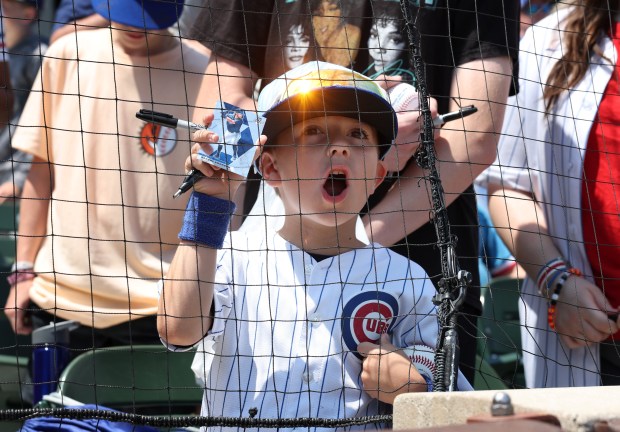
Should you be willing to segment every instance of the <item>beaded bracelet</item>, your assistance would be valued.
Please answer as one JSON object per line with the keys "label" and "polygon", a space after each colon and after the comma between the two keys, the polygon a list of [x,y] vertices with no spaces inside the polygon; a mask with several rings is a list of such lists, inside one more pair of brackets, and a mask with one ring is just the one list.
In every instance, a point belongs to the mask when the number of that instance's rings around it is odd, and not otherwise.
{"label": "beaded bracelet", "polygon": [[554,286],[555,280],[562,274],[568,270],[568,266],[564,260],[560,257],[557,257],[546,263],[539,271],[536,280],[536,285],[541,296],[550,297],[550,288]]}
{"label": "beaded bracelet", "polygon": [[570,268],[562,274],[559,279],[554,288],[554,290],[549,300],[548,311],[548,324],[551,329],[555,331],[555,320],[556,306],[559,299],[559,296],[567,279],[572,275],[581,276],[582,272],[575,268]]}

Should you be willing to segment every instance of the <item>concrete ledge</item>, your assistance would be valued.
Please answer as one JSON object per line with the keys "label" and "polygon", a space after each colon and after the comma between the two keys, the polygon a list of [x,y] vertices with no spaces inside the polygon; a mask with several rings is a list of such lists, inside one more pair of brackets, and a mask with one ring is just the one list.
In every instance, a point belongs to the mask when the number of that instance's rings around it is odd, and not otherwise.
{"label": "concrete ledge", "polygon": [[[534,412],[542,412],[553,415],[560,421],[563,430],[579,432],[590,431],[596,422],[620,419],[620,386],[608,387],[560,388],[547,389],[503,390],[510,396],[515,414]],[[489,415],[493,397],[498,391],[491,390],[485,391],[438,393],[412,393],[399,396],[395,399],[393,429],[397,430],[414,429],[441,426],[465,424],[470,416]]]}

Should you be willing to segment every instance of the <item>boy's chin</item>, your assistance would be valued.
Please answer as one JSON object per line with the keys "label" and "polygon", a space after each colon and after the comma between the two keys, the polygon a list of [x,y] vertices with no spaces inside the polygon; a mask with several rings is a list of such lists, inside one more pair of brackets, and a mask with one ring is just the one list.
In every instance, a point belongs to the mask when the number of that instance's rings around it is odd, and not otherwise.
{"label": "boy's chin", "polygon": [[346,225],[350,223],[354,223],[357,219],[359,210],[352,210],[337,210],[329,212],[325,212],[320,214],[315,214],[313,218],[323,226],[333,228]]}

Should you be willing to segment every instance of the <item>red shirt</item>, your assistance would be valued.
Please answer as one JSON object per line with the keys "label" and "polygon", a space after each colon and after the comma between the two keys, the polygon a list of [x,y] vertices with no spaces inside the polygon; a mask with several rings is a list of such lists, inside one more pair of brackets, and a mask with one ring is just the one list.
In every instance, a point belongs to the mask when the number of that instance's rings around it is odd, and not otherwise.
{"label": "red shirt", "polygon": [[[617,64],[605,91],[590,133],[585,154],[581,198],[583,232],[586,252],[591,265],[597,286],[604,292],[612,307],[620,307],[620,84],[620,66]],[[620,23],[615,23],[612,36],[616,51],[620,53]],[[614,335],[614,339],[620,339],[620,331]]]}

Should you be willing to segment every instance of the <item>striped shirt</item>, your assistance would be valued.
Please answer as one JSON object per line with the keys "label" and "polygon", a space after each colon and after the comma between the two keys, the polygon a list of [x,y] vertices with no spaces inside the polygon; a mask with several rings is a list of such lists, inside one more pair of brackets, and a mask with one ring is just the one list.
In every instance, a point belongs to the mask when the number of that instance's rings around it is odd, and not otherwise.
{"label": "striped shirt", "polygon": [[[486,172],[487,182],[501,185],[509,189],[532,192],[542,208],[548,224],[549,234],[564,258],[574,266],[583,270],[584,276],[593,282],[592,273],[584,247],[581,217],[581,199],[583,163],[588,137],[602,97],[614,68],[606,58],[616,62],[617,55],[611,40],[601,32],[599,43],[605,57],[592,53],[589,67],[584,77],[574,88],[560,96],[552,112],[546,117],[542,91],[551,68],[562,55],[563,41],[560,37],[569,8],[559,10],[529,29],[520,44],[520,93],[510,98],[495,163]],[[523,287],[520,314],[523,327],[521,332],[527,387],[556,387],[600,385],[598,345],[570,350],[561,344],[555,332],[550,330],[547,323],[547,301],[541,298],[533,281],[527,280]]]}
{"label": "striped shirt", "polygon": [[[198,357],[204,352],[204,377],[205,387],[202,416],[248,417],[249,409],[256,408],[259,418],[346,418],[379,414],[380,404],[363,390],[360,377],[362,360],[356,351],[359,342],[378,341],[381,333],[388,332],[394,345],[401,348],[421,343],[435,348],[438,331],[436,311],[431,299],[436,290],[421,267],[384,247],[374,244],[317,262],[311,256],[272,232],[258,231],[254,233],[234,232],[219,254],[214,292],[214,322],[211,330],[202,342]],[[362,428],[376,429],[386,426],[372,424]]]}

